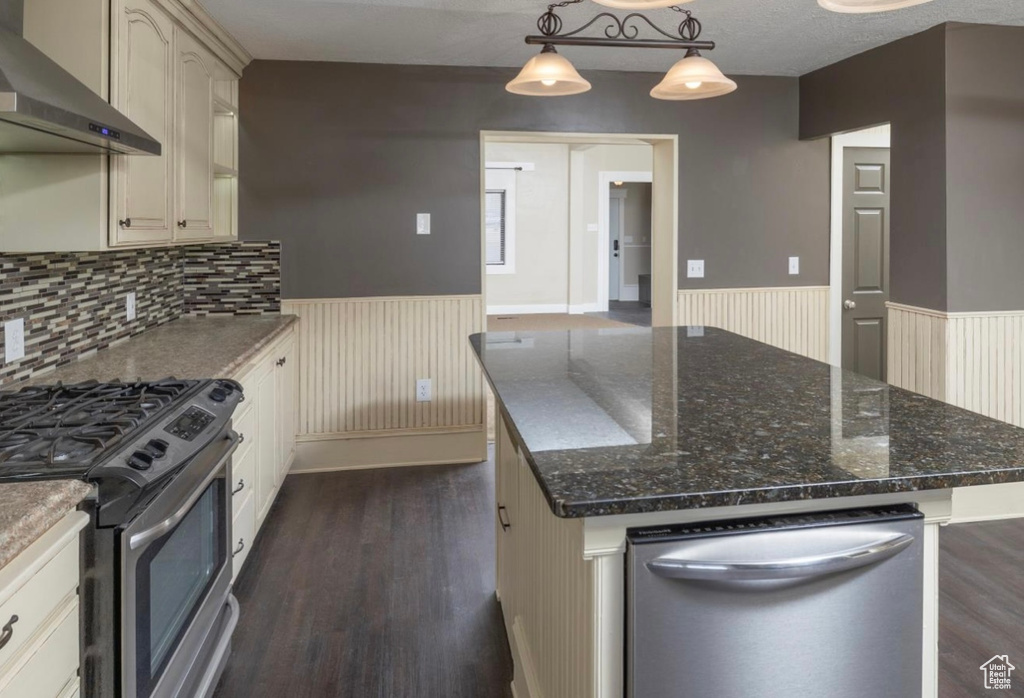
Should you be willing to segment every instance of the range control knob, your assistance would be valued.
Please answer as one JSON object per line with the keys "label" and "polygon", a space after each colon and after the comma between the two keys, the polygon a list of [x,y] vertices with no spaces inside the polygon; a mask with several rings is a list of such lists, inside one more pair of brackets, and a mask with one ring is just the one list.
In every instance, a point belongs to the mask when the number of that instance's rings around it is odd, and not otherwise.
{"label": "range control knob", "polygon": [[161,439],[152,439],[144,446],[144,451],[156,459],[163,458],[166,454],[169,447],[169,443]]}
{"label": "range control knob", "polygon": [[221,387],[217,387],[210,391],[209,398],[215,402],[219,403],[224,402],[227,397],[229,393]]}
{"label": "range control knob", "polygon": [[128,465],[137,470],[144,471],[150,469],[153,463],[153,456],[146,452],[141,450],[133,453],[128,459]]}

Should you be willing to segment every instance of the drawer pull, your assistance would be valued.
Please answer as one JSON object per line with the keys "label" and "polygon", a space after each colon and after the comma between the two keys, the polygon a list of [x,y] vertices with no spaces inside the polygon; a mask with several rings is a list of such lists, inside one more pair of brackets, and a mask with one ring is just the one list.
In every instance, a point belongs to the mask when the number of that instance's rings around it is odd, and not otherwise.
{"label": "drawer pull", "polygon": [[132,218],[128,217],[126,219],[120,220],[119,221],[119,225],[124,228],[130,228],[131,226],[131,219]]}
{"label": "drawer pull", "polygon": [[244,539],[240,539],[236,547],[232,553],[232,557],[234,557],[241,553],[245,549],[245,544]]}
{"label": "drawer pull", "polygon": [[503,505],[498,506],[498,514],[499,522],[503,530],[503,531],[507,531],[511,525],[508,519],[507,508]]}
{"label": "drawer pull", "polygon": [[17,615],[12,615],[9,621],[4,625],[0,634],[0,649],[3,649],[10,641],[13,635],[13,625],[20,620]]}
{"label": "drawer pull", "polygon": [[245,439],[245,434],[243,433],[239,433],[239,443],[244,443]]}
{"label": "drawer pull", "polygon": [[276,365],[280,367],[285,365],[287,360],[287,357],[282,357],[276,361]]}
{"label": "drawer pull", "polygon": [[232,496],[242,491],[245,487],[244,479],[240,479],[235,489],[232,490]]}

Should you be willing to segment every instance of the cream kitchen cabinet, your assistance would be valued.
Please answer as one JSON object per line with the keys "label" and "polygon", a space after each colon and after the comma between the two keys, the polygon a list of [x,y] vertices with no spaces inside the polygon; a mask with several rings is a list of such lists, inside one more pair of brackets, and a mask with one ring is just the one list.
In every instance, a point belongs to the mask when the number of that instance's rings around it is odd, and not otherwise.
{"label": "cream kitchen cabinet", "polygon": [[0,252],[85,251],[231,240],[237,237],[237,82],[252,57],[193,0],[31,0],[25,7],[25,37],[161,142],[161,156],[87,155],[0,155]]}
{"label": "cream kitchen cabinet", "polygon": [[179,28],[176,32],[176,138],[174,150],[177,175],[176,206],[176,240],[203,240],[213,238],[214,146],[214,57],[184,31]]}
{"label": "cream kitchen cabinet", "polygon": [[174,44],[175,28],[169,17],[149,0],[115,0],[118,43],[118,55],[113,64],[113,84],[112,104],[162,144],[162,154],[158,156],[112,158],[111,176],[114,211],[111,243],[115,245],[168,243],[174,240],[174,187],[175,117],[174,78],[176,61]]}
{"label": "cream kitchen cabinet", "polygon": [[55,698],[77,694],[79,683],[80,647],[78,588],[80,575],[79,532],[89,523],[86,513],[72,511],[0,570],[0,698]]}
{"label": "cream kitchen cabinet", "polygon": [[261,353],[234,377],[243,385],[246,398],[233,420],[234,429],[245,438],[233,461],[233,551],[235,555],[234,575],[238,574],[293,462],[297,421],[295,344],[296,337],[294,328],[290,328],[271,346]]}

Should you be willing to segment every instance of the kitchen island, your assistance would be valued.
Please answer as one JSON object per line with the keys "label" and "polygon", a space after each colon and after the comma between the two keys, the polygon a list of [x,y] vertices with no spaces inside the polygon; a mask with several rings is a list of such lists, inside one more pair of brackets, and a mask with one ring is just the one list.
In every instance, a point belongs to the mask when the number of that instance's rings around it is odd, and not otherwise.
{"label": "kitchen island", "polygon": [[923,514],[923,696],[937,695],[937,622],[938,526],[956,519],[956,494],[984,485],[995,516],[1024,516],[1024,430],[711,327],[477,334],[470,338],[499,404],[497,448],[497,588],[515,662],[514,686],[517,696],[622,698],[625,684],[625,554],[628,529],[913,503]]}

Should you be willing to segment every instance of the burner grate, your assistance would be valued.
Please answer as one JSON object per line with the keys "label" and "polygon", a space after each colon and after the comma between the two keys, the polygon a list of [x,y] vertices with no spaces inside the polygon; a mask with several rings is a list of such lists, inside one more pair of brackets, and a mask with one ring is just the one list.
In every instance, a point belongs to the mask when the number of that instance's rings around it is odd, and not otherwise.
{"label": "burner grate", "polygon": [[69,468],[85,470],[97,461],[111,448],[165,410],[199,381],[166,379],[161,381],[129,383],[101,383],[94,381],[71,385],[33,386],[14,392],[0,393],[0,478],[14,469],[23,470],[28,474],[42,475],[49,469],[59,469],[63,475]]}

